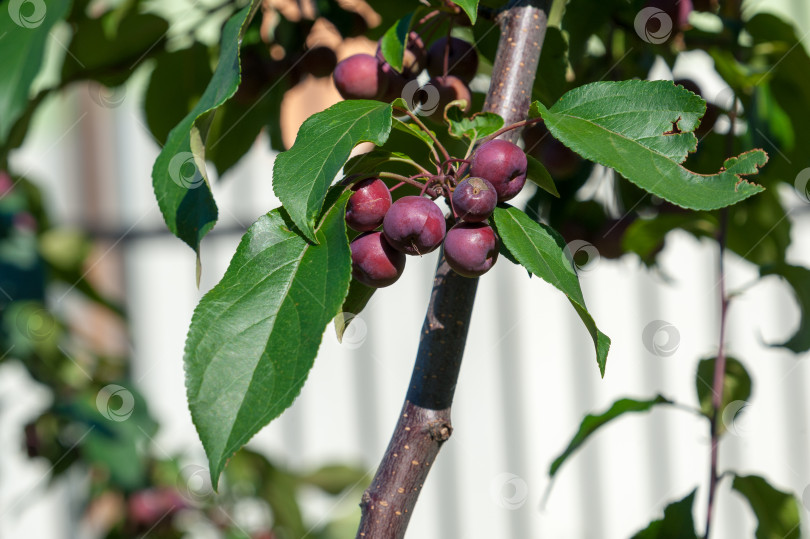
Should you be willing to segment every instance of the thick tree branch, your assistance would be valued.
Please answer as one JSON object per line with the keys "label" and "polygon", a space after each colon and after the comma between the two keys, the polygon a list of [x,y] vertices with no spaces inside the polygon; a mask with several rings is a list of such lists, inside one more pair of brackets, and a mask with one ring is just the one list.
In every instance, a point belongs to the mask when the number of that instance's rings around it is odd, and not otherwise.
{"label": "thick tree branch", "polygon": [[[371,485],[363,495],[361,503],[362,515],[357,537],[377,539],[403,538],[419,494],[442,445],[452,434],[450,412],[465,345],[478,280],[462,277],[452,271],[442,256],[436,272],[433,289],[422,331],[418,352],[406,398],[392,438]],[[549,2],[515,2],[498,16],[501,34],[490,87],[484,109],[501,115],[507,124],[525,119],[531,100],[531,91],[546,30]],[[504,138],[513,141],[520,135],[520,129],[503,133]]]}

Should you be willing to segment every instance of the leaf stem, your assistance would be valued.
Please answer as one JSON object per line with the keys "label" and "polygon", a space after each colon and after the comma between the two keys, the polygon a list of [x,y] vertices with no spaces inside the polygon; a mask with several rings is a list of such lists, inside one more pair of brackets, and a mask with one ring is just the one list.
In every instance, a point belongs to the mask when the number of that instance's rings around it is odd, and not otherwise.
{"label": "leaf stem", "polygon": [[427,176],[432,174],[425,168],[415,161],[408,159],[392,157],[387,160],[393,162],[400,162],[412,165],[416,168],[422,173]]}
{"label": "leaf stem", "polygon": [[[727,321],[727,313],[730,301],[726,290],[724,257],[726,245],[728,225],[728,209],[724,208],[720,210],[720,227],[718,235],[719,252],[718,257],[718,263],[720,306],[720,321],[718,350],[714,367],[712,390],[712,415],[710,419],[710,434],[711,438],[710,455],[710,472],[705,533],[704,538],[709,539],[718,480],[718,452],[720,439],[719,422],[721,417],[725,382],[726,363],[725,337]],[[734,142],[736,119],[736,115],[733,109],[729,114],[730,128],[726,138],[726,155],[731,156],[734,152]]]}
{"label": "leaf stem", "polygon": [[482,142],[487,142],[494,139],[507,132],[515,129],[520,128],[536,123],[542,122],[544,120],[541,118],[533,118],[513,123],[513,124],[503,127],[494,133],[482,139]]}
{"label": "leaf stem", "polygon": [[[436,146],[441,152],[445,160],[451,159],[451,157],[444,146],[439,141],[436,137],[414,113],[406,108],[394,107],[405,112],[417,125],[422,130],[429,136]],[[436,148],[432,148],[433,154],[438,164],[442,162],[442,160],[436,152]]]}
{"label": "leaf stem", "polygon": [[385,178],[392,179],[407,183],[416,187],[422,189],[425,184],[416,180],[417,178],[424,177],[431,179],[433,176],[429,174],[420,174],[409,177],[406,177],[399,174],[388,172],[380,172],[376,175],[381,178]]}

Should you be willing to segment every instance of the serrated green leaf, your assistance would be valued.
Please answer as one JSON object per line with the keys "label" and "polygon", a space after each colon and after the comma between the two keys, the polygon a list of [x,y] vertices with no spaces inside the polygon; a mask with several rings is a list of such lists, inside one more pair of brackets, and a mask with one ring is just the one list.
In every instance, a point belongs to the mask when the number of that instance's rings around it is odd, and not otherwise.
{"label": "serrated green leaf", "polygon": [[276,158],[273,170],[273,189],[298,229],[310,240],[317,241],[314,232],[314,221],[319,212],[328,189],[337,174],[344,165],[354,147],[361,142],[371,142],[378,146],[384,144],[390,133],[392,118],[390,104],[367,100],[341,101],[306,120],[300,128],[293,147]]}
{"label": "serrated green leaf", "polygon": [[352,278],[348,293],[339,312],[334,319],[334,324],[337,338],[339,342],[342,342],[343,336],[351,322],[360,314],[372,297],[376,289],[365,285]]}
{"label": "serrated green leaf", "polygon": [[384,58],[397,72],[401,72],[403,67],[403,61],[408,37],[414,13],[411,13],[400,19],[386,31],[380,41],[380,47]]}
{"label": "serrated green leaf", "polygon": [[192,148],[192,136],[199,136],[199,129],[195,127],[197,120],[221,105],[235,93],[239,83],[239,42],[259,4],[259,0],[253,0],[251,4],[232,16],[225,24],[222,35],[219,61],[213,76],[198,103],[169,134],[167,141],[156,160],[152,172],[153,186],[160,210],[169,229],[199,254],[199,246],[202,239],[213,227],[219,214],[206,175],[204,155],[199,151],[204,145],[204,140],[198,139]]}
{"label": "serrated green leaf", "polygon": [[610,338],[600,331],[587,310],[575,269],[566,256],[566,244],[562,237],[550,227],[538,223],[518,209],[507,205],[503,207],[497,207],[493,215],[498,234],[508,250],[530,273],[539,277],[553,285],[566,294],[591,335],[596,351],[597,361],[602,377],[604,377],[607,356],[610,345]]}
{"label": "serrated green leaf", "polygon": [[468,16],[472,24],[475,24],[477,17],[478,4],[478,0],[453,0],[452,4],[453,3],[461,7]]}
{"label": "serrated green leaf", "polygon": [[548,474],[552,479],[565,461],[595,432],[604,425],[626,413],[646,412],[656,405],[661,404],[673,404],[673,402],[658,394],[654,399],[643,401],[625,398],[614,402],[607,411],[597,415],[589,414],[583,419],[577,432],[563,452],[553,461]]}
{"label": "serrated green leaf", "polygon": [[[737,359],[727,356],[721,412],[733,401],[747,401],[750,396],[752,387],[752,381],[744,366]],[[714,371],[716,358],[707,358],[699,361],[696,377],[696,390],[701,411],[708,417],[713,416],[713,408],[712,404]],[[718,427],[722,433],[725,428],[721,421]]]}
{"label": "serrated green leaf", "polygon": [[665,508],[664,512],[663,519],[651,522],[647,528],[634,535],[632,539],[697,539],[692,511],[696,492],[695,488],[691,493],[681,500],[670,504]]}
{"label": "serrated green leaf", "polygon": [[450,135],[460,139],[466,137],[472,140],[478,140],[494,133],[503,127],[504,123],[503,118],[494,113],[488,112],[476,113],[466,119],[460,106],[453,104],[458,102],[452,102],[446,109],[446,114],[449,125],[448,131]]}
{"label": "serrated green leaf", "polygon": [[[24,5],[19,2],[16,10],[11,3],[0,7],[0,18],[0,91],[0,146],[5,145],[11,129],[17,119],[21,117],[27,108],[31,84],[39,72],[42,65],[46,44],[52,27],[65,16],[71,3],[69,0],[48,0],[43,2]],[[33,6],[33,11],[22,10]]]}
{"label": "serrated green leaf", "polygon": [[756,539],[799,539],[801,535],[799,506],[794,496],[772,487],[764,478],[757,476],[735,476],[731,488],[744,496],[749,503],[757,519]]}
{"label": "serrated green leaf", "polygon": [[753,150],[725,160],[722,172],[707,176],[696,174],[681,166],[688,153],[696,149],[697,140],[693,132],[705,110],[705,103],[698,96],[668,81],[644,81],[632,80],[621,82],[601,82],[584,85],[567,93],[549,110],[537,101],[532,106],[531,115],[542,117],[554,137],[585,158],[612,168],[641,188],[679,206],[695,210],[711,210],[731,205],[762,191],[763,187],[746,181],[743,176],[755,174],[768,160],[763,150]]}
{"label": "serrated green leaf", "polygon": [[527,179],[531,181],[536,185],[547,192],[560,199],[560,195],[551,176],[545,167],[541,162],[530,155],[526,155],[528,164],[527,173]]}
{"label": "serrated green leaf", "polygon": [[227,459],[264,426],[290,406],[302,387],[318,350],[324,329],[339,310],[349,286],[351,264],[344,214],[348,193],[344,193],[335,205],[330,208],[314,232],[318,245],[308,242],[292,229],[292,221],[283,209],[273,210],[253,224],[243,238],[222,280],[204,296],[194,313],[186,344],[184,360],[189,409],[209,460],[212,480],[215,485]]}
{"label": "serrated green leaf", "polygon": [[801,311],[801,319],[799,327],[795,334],[787,342],[771,345],[788,348],[795,353],[800,353],[810,350],[810,270],[804,267],[781,264],[760,268],[760,276],[778,275],[785,279],[792,287]]}

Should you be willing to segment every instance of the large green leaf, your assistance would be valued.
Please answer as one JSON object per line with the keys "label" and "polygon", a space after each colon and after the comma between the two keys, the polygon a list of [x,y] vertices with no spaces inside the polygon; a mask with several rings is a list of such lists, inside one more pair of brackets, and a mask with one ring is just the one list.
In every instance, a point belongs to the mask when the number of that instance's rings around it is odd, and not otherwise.
{"label": "large green leaf", "polygon": [[794,496],[779,490],[770,485],[764,478],[757,476],[736,476],[732,484],[732,488],[744,496],[749,503],[757,519],[756,539],[799,539],[801,535],[799,506]]}
{"label": "large green leaf", "polygon": [[200,130],[196,123],[201,116],[218,107],[234,94],[239,84],[239,41],[260,1],[254,0],[250,6],[244,8],[230,18],[223,28],[219,61],[213,76],[202,96],[195,106],[171,132],[153,167],[152,173],[153,185],[160,210],[169,229],[198,253],[201,240],[213,227],[216,222],[218,213],[208,182],[205,166],[204,141]]}
{"label": "large green leaf", "polygon": [[578,431],[569,443],[565,450],[553,461],[548,474],[553,478],[561,466],[593,433],[606,424],[626,413],[633,412],[647,412],[654,406],[660,404],[673,404],[673,402],[658,394],[654,399],[642,401],[627,398],[616,401],[607,411],[597,415],[590,414],[585,417],[581,423]]}
{"label": "large green leaf", "polygon": [[[732,357],[726,357],[726,364],[721,412],[733,401],[747,401],[750,397],[752,386],[752,381],[744,366],[736,359]],[[713,407],[712,403],[714,371],[716,358],[709,358],[699,361],[695,384],[701,411],[709,418],[713,415]],[[718,427],[721,432],[725,429],[725,425],[721,421]]]}
{"label": "large green leaf", "polygon": [[243,238],[222,280],[204,296],[194,313],[186,344],[185,355],[186,385],[192,417],[209,459],[212,480],[215,484],[228,458],[264,426],[290,406],[302,387],[318,350],[325,327],[338,311],[349,288],[351,265],[344,215],[348,194],[344,194],[328,211],[315,231],[317,245],[310,243],[293,230],[293,224],[284,209],[273,210],[253,224]]}
{"label": "large green leaf", "polygon": [[10,131],[15,122],[26,111],[31,84],[39,72],[43,60],[46,43],[52,27],[64,17],[71,3],[70,0],[49,0],[28,4],[17,2],[11,2],[0,7],[0,84],[0,146],[5,144]]}
{"label": "large green leaf", "polygon": [[576,272],[566,252],[566,244],[562,237],[550,227],[538,223],[517,208],[507,206],[495,208],[494,221],[499,235],[505,246],[512,256],[532,274],[542,278],[566,294],[591,335],[594,343],[600,373],[604,377],[607,356],[610,345],[610,338],[600,331],[586,308]]}
{"label": "large green leaf", "polygon": [[375,101],[356,100],[340,102],[325,110],[310,117],[302,124],[292,148],[276,157],[273,170],[273,189],[298,229],[310,240],[317,241],[314,232],[315,218],[319,213],[328,189],[337,174],[346,162],[353,148],[361,142],[371,142],[377,145],[385,144],[391,129],[391,105]]}
{"label": "large green leaf", "polygon": [[532,115],[542,117],[553,136],[587,159],[612,168],[643,189],[677,205],[693,210],[712,210],[733,204],[763,190],[761,186],[747,182],[742,176],[754,174],[767,162],[767,156],[763,150],[754,150],[726,160],[720,173],[707,176],[696,174],[681,166],[688,153],[696,150],[697,140],[693,132],[705,110],[705,102],[696,95],[668,81],[644,81],[633,80],[621,82],[598,82],[579,87],[567,93],[548,110],[539,101],[532,105]]}
{"label": "large green leaf", "polygon": [[652,522],[647,528],[634,535],[632,539],[697,539],[692,511],[696,492],[696,488],[691,493],[681,500],[670,504],[665,508],[663,518]]}
{"label": "large green leaf", "polygon": [[774,345],[785,347],[796,353],[801,353],[810,349],[810,270],[804,267],[780,264],[761,268],[761,276],[778,275],[782,277],[792,286],[797,301],[801,310],[801,319],[799,327],[795,334],[786,342]]}

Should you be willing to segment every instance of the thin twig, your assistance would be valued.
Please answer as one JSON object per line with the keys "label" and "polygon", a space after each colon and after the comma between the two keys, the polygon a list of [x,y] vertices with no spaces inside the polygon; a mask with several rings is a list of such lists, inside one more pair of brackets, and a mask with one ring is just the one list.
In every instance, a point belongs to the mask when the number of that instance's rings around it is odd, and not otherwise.
{"label": "thin twig", "polygon": [[[451,157],[444,146],[439,141],[435,136],[418,117],[416,114],[406,108],[394,107],[404,112],[431,138],[435,145],[441,152],[445,160],[449,160]],[[438,164],[442,162],[442,160],[436,152],[435,148],[431,148]]]}
{"label": "thin twig", "polygon": [[[710,472],[705,533],[704,538],[708,539],[710,532],[717,486],[719,480],[718,471],[718,454],[720,437],[719,426],[722,410],[726,365],[725,338],[727,315],[730,299],[726,290],[724,257],[726,245],[728,222],[728,209],[723,207],[720,211],[720,228],[718,236],[719,252],[718,271],[719,275],[720,313],[720,321],[718,351],[715,360],[712,388],[712,415],[710,419],[710,433],[711,437],[710,458]],[[735,152],[733,147],[735,132],[736,114],[734,110],[729,113],[730,125],[729,132],[726,138],[726,155],[731,156]]]}

